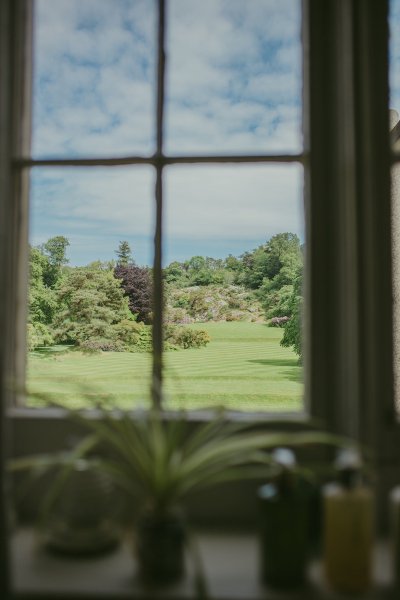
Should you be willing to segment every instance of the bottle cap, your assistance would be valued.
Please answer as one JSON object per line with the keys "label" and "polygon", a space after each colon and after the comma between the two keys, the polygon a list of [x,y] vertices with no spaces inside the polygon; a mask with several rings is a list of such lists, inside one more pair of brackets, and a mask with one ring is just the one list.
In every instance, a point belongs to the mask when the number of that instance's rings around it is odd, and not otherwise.
{"label": "bottle cap", "polygon": [[278,448],[273,451],[272,455],[273,461],[283,468],[289,470],[293,469],[296,465],[296,460],[295,455],[293,451],[287,448]]}
{"label": "bottle cap", "polygon": [[335,466],[337,470],[341,471],[346,470],[359,471],[362,467],[362,461],[361,456],[359,451],[354,448],[347,448],[339,451],[337,457],[335,461]]}
{"label": "bottle cap", "polygon": [[355,486],[359,483],[361,479],[362,459],[359,451],[354,448],[348,448],[340,450],[335,461],[335,466],[339,474],[339,479],[344,486],[350,488]]}

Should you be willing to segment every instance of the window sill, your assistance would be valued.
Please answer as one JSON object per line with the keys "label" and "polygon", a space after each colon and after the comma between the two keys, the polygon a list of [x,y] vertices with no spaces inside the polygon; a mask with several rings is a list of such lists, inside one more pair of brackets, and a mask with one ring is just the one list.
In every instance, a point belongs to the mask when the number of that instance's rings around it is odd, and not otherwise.
{"label": "window sill", "polygon": [[[114,552],[101,557],[81,559],[57,557],[46,552],[37,545],[34,533],[31,529],[19,529],[12,539],[13,575],[15,598],[39,598],[43,600],[52,598],[75,599],[121,600],[128,598],[147,600],[158,598],[172,598],[176,600],[189,600],[195,597],[190,568],[186,577],[181,583],[162,590],[146,589],[136,580],[134,560],[129,544],[124,544]],[[340,600],[344,597],[327,589],[323,581],[320,564],[316,562],[311,565],[309,577],[310,582],[304,589],[287,592],[276,592],[259,585],[257,567],[257,540],[254,534],[210,532],[201,531],[197,537],[207,577],[210,596],[215,600],[318,600]],[[374,587],[369,593],[359,597],[366,600],[393,599],[399,596],[390,586],[390,564],[387,545],[383,543],[376,547]]]}

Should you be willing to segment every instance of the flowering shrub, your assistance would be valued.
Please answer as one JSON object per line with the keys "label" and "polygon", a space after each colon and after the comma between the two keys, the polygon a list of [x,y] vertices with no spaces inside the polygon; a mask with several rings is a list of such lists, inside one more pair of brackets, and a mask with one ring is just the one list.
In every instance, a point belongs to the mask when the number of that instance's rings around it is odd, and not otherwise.
{"label": "flowering shrub", "polygon": [[290,319],[291,318],[287,316],[283,316],[281,317],[272,317],[274,318],[270,319],[269,324],[270,326],[279,327],[283,327]]}
{"label": "flowering shrub", "polygon": [[170,323],[181,323],[219,321],[252,321],[264,318],[260,303],[252,292],[238,285],[209,285],[207,286],[194,286],[183,288],[169,288],[167,294],[166,321]]}

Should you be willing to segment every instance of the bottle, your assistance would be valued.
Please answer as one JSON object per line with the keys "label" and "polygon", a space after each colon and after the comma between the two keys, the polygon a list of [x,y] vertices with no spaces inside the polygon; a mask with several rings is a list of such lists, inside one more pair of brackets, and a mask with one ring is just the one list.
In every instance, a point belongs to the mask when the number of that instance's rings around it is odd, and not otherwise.
{"label": "bottle", "polygon": [[295,473],[296,460],[292,451],[281,447],[273,453],[273,458],[278,468],[278,473],[274,480],[260,487],[258,491],[260,510],[260,566],[262,582],[273,587],[292,587],[301,585],[305,579],[305,573],[309,547],[309,506],[310,492],[309,487],[304,480]]}
{"label": "bottle", "polygon": [[400,486],[396,486],[390,493],[389,499],[390,505],[390,536],[392,560],[393,581],[396,587],[400,588]]}
{"label": "bottle", "polygon": [[336,467],[338,474],[338,482],[325,486],[323,493],[324,517],[324,567],[326,578],[331,587],[338,591],[348,593],[361,593],[367,590],[371,583],[372,563],[373,528],[373,497],[372,492],[362,481],[361,471],[362,465],[361,458],[358,452],[352,449],[347,449],[340,452],[336,461]]}

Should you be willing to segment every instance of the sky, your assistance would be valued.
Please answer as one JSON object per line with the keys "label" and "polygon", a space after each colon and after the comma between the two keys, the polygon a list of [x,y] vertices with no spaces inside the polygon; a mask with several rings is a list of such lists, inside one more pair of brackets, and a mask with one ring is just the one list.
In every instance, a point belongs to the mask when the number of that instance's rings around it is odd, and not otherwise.
{"label": "sky", "polygon": [[[300,0],[169,0],[167,16],[167,53],[164,151],[169,154],[301,153],[301,87]],[[32,154],[35,158],[152,155],[155,149],[156,13],[154,0],[36,0],[34,58]],[[165,206],[165,264],[199,254],[216,257],[239,255],[267,241],[273,234],[289,230],[304,239],[303,194],[303,174],[300,164],[273,165],[168,166],[164,174]],[[31,244],[38,245],[54,235],[64,235],[70,240],[69,259],[74,266],[114,258],[120,240],[128,240],[139,265],[153,263],[154,194],[154,173],[152,167],[134,166],[113,168],[36,168],[31,172]],[[400,36],[392,29],[391,105],[400,107]],[[392,20],[400,21],[400,0],[392,2]]]}

